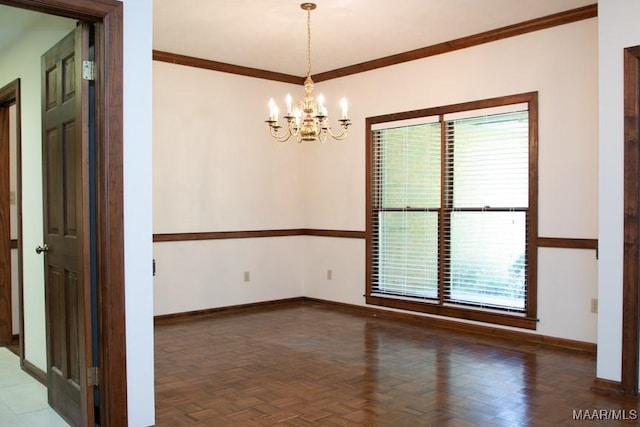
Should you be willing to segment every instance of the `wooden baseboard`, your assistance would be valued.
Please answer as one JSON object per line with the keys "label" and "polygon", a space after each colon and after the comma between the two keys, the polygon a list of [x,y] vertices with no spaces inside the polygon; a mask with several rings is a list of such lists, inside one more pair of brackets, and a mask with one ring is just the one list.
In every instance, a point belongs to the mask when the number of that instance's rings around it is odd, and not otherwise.
{"label": "wooden baseboard", "polygon": [[592,391],[605,394],[622,394],[622,387],[620,381],[616,381],[605,379],[599,378],[595,378],[593,386],[591,388]]}
{"label": "wooden baseboard", "polygon": [[22,364],[22,369],[45,386],[47,386],[47,374],[39,368],[34,365],[26,359],[23,359]]}
{"label": "wooden baseboard", "polygon": [[154,325],[162,324],[173,323],[196,318],[207,317],[214,315],[233,313],[243,311],[250,310],[267,309],[302,301],[305,297],[299,297],[295,298],[292,298],[252,303],[214,308],[199,310],[185,312],[181,312],[154,316]]}
{"label": "wooden baseboard", "polygon": [[318,304],[353,311],[365,313],[382,318],[395,319],[404,321],[415,322],[433,327],[452,330],[472,334],[489,336],[498,338],[538,344],[567,349],[576,350],[596,355],[597,345],[593,343],[522,332],[487,326],[480,325],[433,317],[401,312],[392,311],[368,306],[360,306],[312,298],[304,298],[305,302]]}
{"label": "wooden baseboard", "polygon": [[515,340],[525,343],[531,343],[566,349],[577,350],[595,355],[597,346],[593,343],[528,333],[438,318],[398,312],[367,306],[362,306],[308,297],[298,297],[293,298],[214,308],[155,316],[155,324],[164,324],[221,314],[226,314],[249,310],[269,309],[297,303],[312,304],[383,318],[417,323],[431,327],[446,329],[471,334],[488,336],[502,339]]}

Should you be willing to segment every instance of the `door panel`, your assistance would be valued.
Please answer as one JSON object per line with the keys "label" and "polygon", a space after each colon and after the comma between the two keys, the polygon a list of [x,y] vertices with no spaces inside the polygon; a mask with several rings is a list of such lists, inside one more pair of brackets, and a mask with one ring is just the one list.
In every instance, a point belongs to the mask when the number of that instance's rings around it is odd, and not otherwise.
{"label": "door panel", "polygon": [[42,57],[43,157],[44,223],[46,323],[47,327],[47,369],[49,402],[71,425],[88,425],[87,421],[93,419],[93,389],[88,386],[87,369],[91,364],[91,332],[89,238],[89,201],[88,186],[82,184],[88,174],[88,119],[87,112],[88,96],[88,83],[81,78],[81,64],[88,56],[89,25],[81,24]]}

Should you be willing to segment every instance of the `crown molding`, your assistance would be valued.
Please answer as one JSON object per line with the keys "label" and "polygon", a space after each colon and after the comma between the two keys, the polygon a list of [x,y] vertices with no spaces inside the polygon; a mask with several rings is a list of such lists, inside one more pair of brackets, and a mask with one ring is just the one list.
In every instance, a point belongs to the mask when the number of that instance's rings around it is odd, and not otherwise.
{"label": "crown molding", "polygon": [[[465,37],[405,52],[313,75],[313,79],[316,83],[355,74],[442,54],[533,32],[597,17],[597,4],[590,5],[526,21]],[[305,77],[303,77],[235,65],[172,53],[158,50],[153,50],[153,59],[159,61],[258,78],[276,81],[303,85]]]}

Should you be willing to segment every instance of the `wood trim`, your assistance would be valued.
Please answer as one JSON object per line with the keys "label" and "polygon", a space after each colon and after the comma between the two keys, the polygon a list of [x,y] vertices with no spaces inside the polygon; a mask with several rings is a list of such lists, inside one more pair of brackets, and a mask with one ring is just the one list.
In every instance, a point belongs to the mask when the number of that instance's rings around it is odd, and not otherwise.
{"label": "wood trim", "polygon": [[19,312],[18,317],[18,333],[23,339],[19,340],[18,349],[21,367],[23,365],[25,350],[24,352],[24,324],[23,301],[23,266],[22,237],[23,230],[22,223],[22,169],[21,118],[21,83],[19,78],[0,89],[0,106],[4,107],[6,106],[15,105],[16,137],[16,194],[17,192],[16,203],[17,239],[10,240],[10,249],[17,249],[17,256],[18,308]]}
{"label": "wood trim", "polygon": [[527,103],[531,106],[537,98],[537,91],[498,97],[447,105],[387,114],[369,117],[366,120],[367,130],[374,124],[405,120],[415,119],[421,117],[436,116],[463,111],[496,107],[514,104]]}
{"label": "wood trim", "polygon": [[471,306],[466,307],[447,305],[441,305],[435,302],[430,304],[422,301],[415,301],[404,299],[374,295],[367,295],[365,298],[367,304],[416,312],[462,319],[489,323],[526,329],[536,329],[538,319],[521,315],[481,310]]}
{"label": "wood trim", "polygon": [[19,356],[21,360],[21,366],[25,356],[25,339],[24,316],[24,290],[23,279],[24,275],[23,248],[23,228],[22,179],[22,160],[21,113],[22,115],[21,86],[20,79],[16,79],[14,85],[14,91],[16,111],[16,121],[17,125],[16,130],[16,194],[16,200],[17,240],[16,244],[18,269],[17,273],[18,291],[18,303],[19,313],[18,320],[19,322],[18,329],[20,337],[19,346]]}
{"label": "wood trim", "polygon": [[21,362],[22,369],[42,384],[46,387],[47,385],[47,376],[46,372],[42,370],[27,360],[23,359]]}
{"label": "wood trim", "polygon": [[310,236],[330,237],[343,238],[363,239],[367,236],[365,231],[335,230],[316,229],[303,229],[303,235]]}
{"label": "wood trim", "polygon": [[622,305],[622,338],[621,389],[623,394],[637,396],[639,381],[639,351],[640,289],[639,285],[640,275],[639,259],[640,255],[640,73],[640,46],[624,50],[624,245],[623,268]]}
{"label": "wood trim", "polygon": [[345,238],[365,238],[365,231],[336,230],[314,229],[307,229],[301,228],[299,229],[265,230],[239,231],[196,232],[192,233],[157,233],[153,235],[153,242],[173,242],[203,240],[236,239],[249,238],[279,237],[298,236],[315,236]]}
{"label": "wood trim", "polygon": [[11,344],[12,338],[12,291],[11,268],[11,255],[10,240],[11,228],[9,198],[10,188],[10,169],[9,165],[10,155],[10,141],[9,130],[10,126],[9,113],[9,108],[2,106],[0,110],[0,225],[0,346],[6,346]]}
{"label": "wood trim", "polygon": [[374,190],[374,142],[372,128],[374,122],[372,118],[368,117],[365,120],[365,192],[366,190],[365,199],[366,230],[365,245],[365,295],[370,295],[372,291],[373,275],[373,271],[374,267],[373,260],[374,255],[373,248],[374,234],[375,220],[373,210],[375,202],[372,197]]}
{"label": "wood trim", "polygon": [[461,322],[453,320],[443,319],[409,313],[404,313],[366,306],[362,306],[308,297],[297,297],[286,299],[269,301],[186,312],[155,316],[155,324],[168,324],[225,314],[231,314],[245,311],[271,309],[289,305],[304,304],[317,305],[336,310],[352,312],[377,317],[421,324],[425,326],[503,339],[516,340],[526,343],[533,343],[553,347],[577,350],[592,354],[596,354],[596,344],[592,343],[516,331]]}
{"label": "wood trim", "polygon": [[357,64],[313,75],[314,82],[319,82],[347,76],[424,58],[439,55],[508,38],[592,18],[597,17],[597,4],[570,10],[480,33],[425,47]]}
{"label": "wood trim", "polygon": [[94,21],[109,15],[113,10],[116,1],[112,0],[1,0],[0,4],[12,6],[48,14],[53,14],[70,18]]}
{"label": "wood trim", "polygon": [[276,237],[295,236],[299,236],[303,235],[302,229],[286,229],[284,230],[264,230],[242,231],[229,231],[207,232],[181,233],[159,233],[153,235],[153,242],[178,242],[183,241],[206,240],[232,239],[251,238]]}
{"label": "wood trim", "polygon": [[593,354],[595,355],[597,347],[595,343],[567,339],[517,331],[463,322],[447,319],[438,318],[410,313],[387,310],[369,306],[362,306],[314,298],[304,297],[303,302],[323,305],[345,310],[367,313],[376,317],[395,319],[403,321],[417,322],[431,327],[447,329],[463,332],[525,342],[546,345],[554,347],[578,350]]}
{"label": "wood trim", "polygon": [[595,250],[596,260],[599,256],[598,247],[598,239],[570,238],[561,238],[539,237],[536,240],[536,247],[575,249],[584,249]]}
{"label": "wood trim", "polygon": [[[94,27],[91,23],[83,22],[77,22],[74,32],[74,48],[76,76],[75,81],[76,92],[74,98],[76,123],[87,124],[76,131],[76,137],[81,147],[79,151],[81,160],[74,165],[76,172],[76,180],[73,184],[79,196],[80,203],[76,202],[76,214],[79,219],[77,236],[79,240],[75,252],[80,255],[77,261],[81,300],[78,321],[81,326],[78,341],[81,357],[79,364],[82,373],[87,372],[88,368],[95,366],[94,361],[98,354],[94,355],[92,296],[93,285],[92,278],[91,201],[91,178],[92,174],[90,156],[90,101],[90,82],[81,78],[83,61],[93,60],[90,56],[91,40],[94,33]],[[82,375],[80,379],[80,406],[81,413],[78,419],[87,424],[94,423],[96,419],[96,409],[97,401],[93,386],[89,382],[87,376]],[[61,379],[52,377],[51,384],[54,388],[54,381]],[[45,223],[49,220],[45,214]],[[45,256],[45,265],[49,264]]]}
{"label": "wood trim", "polygon": [[128,425],[125,298],[124,256],[123,142],[123,4],[116,0],[110,10],[96,26],[96,62],[103,78],[97,80],[96,101],[96,129],[98,134],[96,148],[96,166],[97,254],[99,346],[101,425]]}
{"label": "wood trim", "polygon": [[223,314],[235,313],[243,311],[270,308],[277,307],[303,301],[305,297],[294,297],[296,298],[291,298],[244,304],[229,306],[183,312],[161,315],[154,316],[154,322],[156,325],[161,324],[171,324],[183,321]]}
{"label": "wood trim", "polygon": [[598,250],[598,239],[570,238],[559,238],[541,237],[537,237],[537,246],[540,247],[559,248],[580,249],[587,249]]}
{"label": "wood trim", "polygon": [[158,50],[153,50],[153,60],[175,64],[205,69],[209,70],[246,76],[288,83],[303,85],[305,78],[287,74],[246,67],[235,65],[199,58]]}
{"label": "wood trim", "polygon": [[592,391],[604,394],[610,394],[612,393],[617,394],[621,394],[622,390],[621,383],[618,381],[606,380],[608,379],[595,378],[593,386],[591,388]]}
{"label": "wood trim", "polygon": [[538,204],[539,199],[538,158],[538,126],[539,122],[538,107],[538,93],[534,91],[528,101],[529,117],[529,196],[529,211],[527,215],[526,230],[528,250],[527,255],[527,266],[526,270],[527,278],[527,317],[533,318],[537,318],[538,286],[538,255],[537,244],[539,215]]}
{"label": "wood trim", "polygon": [[[558,13],[461,38],[381,58],[313,75],[313,79],[316,83],[407,62],[471,47],[524,34],[597,17],[597,4],[591,5]],[[205,69],[288,83],[303,85],[305,77],[301,77],[269,71],[235,65],[158,50],[153,50],[153,59],[159,61]]]}
{"label": "wood trim", "polygon": [[1,4],[72,18],[96,22],[96,64],[97,68],[96,93],[96,168],[98,225],[97,236],[97,251],[99,331],[98,336],[100,375],[100,425],[126,426],[128,422],[126,357],[124,260],[123,169],[123,3],[115,0],[0,0]]}

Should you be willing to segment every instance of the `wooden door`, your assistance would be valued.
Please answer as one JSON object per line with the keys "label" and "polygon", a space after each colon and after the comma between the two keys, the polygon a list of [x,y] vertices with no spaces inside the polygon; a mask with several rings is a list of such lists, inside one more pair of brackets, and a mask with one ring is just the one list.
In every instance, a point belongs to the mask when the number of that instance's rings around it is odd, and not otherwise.
{"label": "wooden door", "polygon": [[80,23],[77,28],[42,56],[42,81],[43,139],[42,146],[43,168],[44,244],[35,250],[45,256],[45,280],[48,390],[49,404],[72,425],[88,425],[93,418],[93,389],[88,384],[88,369],[91,365],[91,318],[89,226],[88,97],[88,81],[82,79],[82,64],[88,57],[90,25]]}

